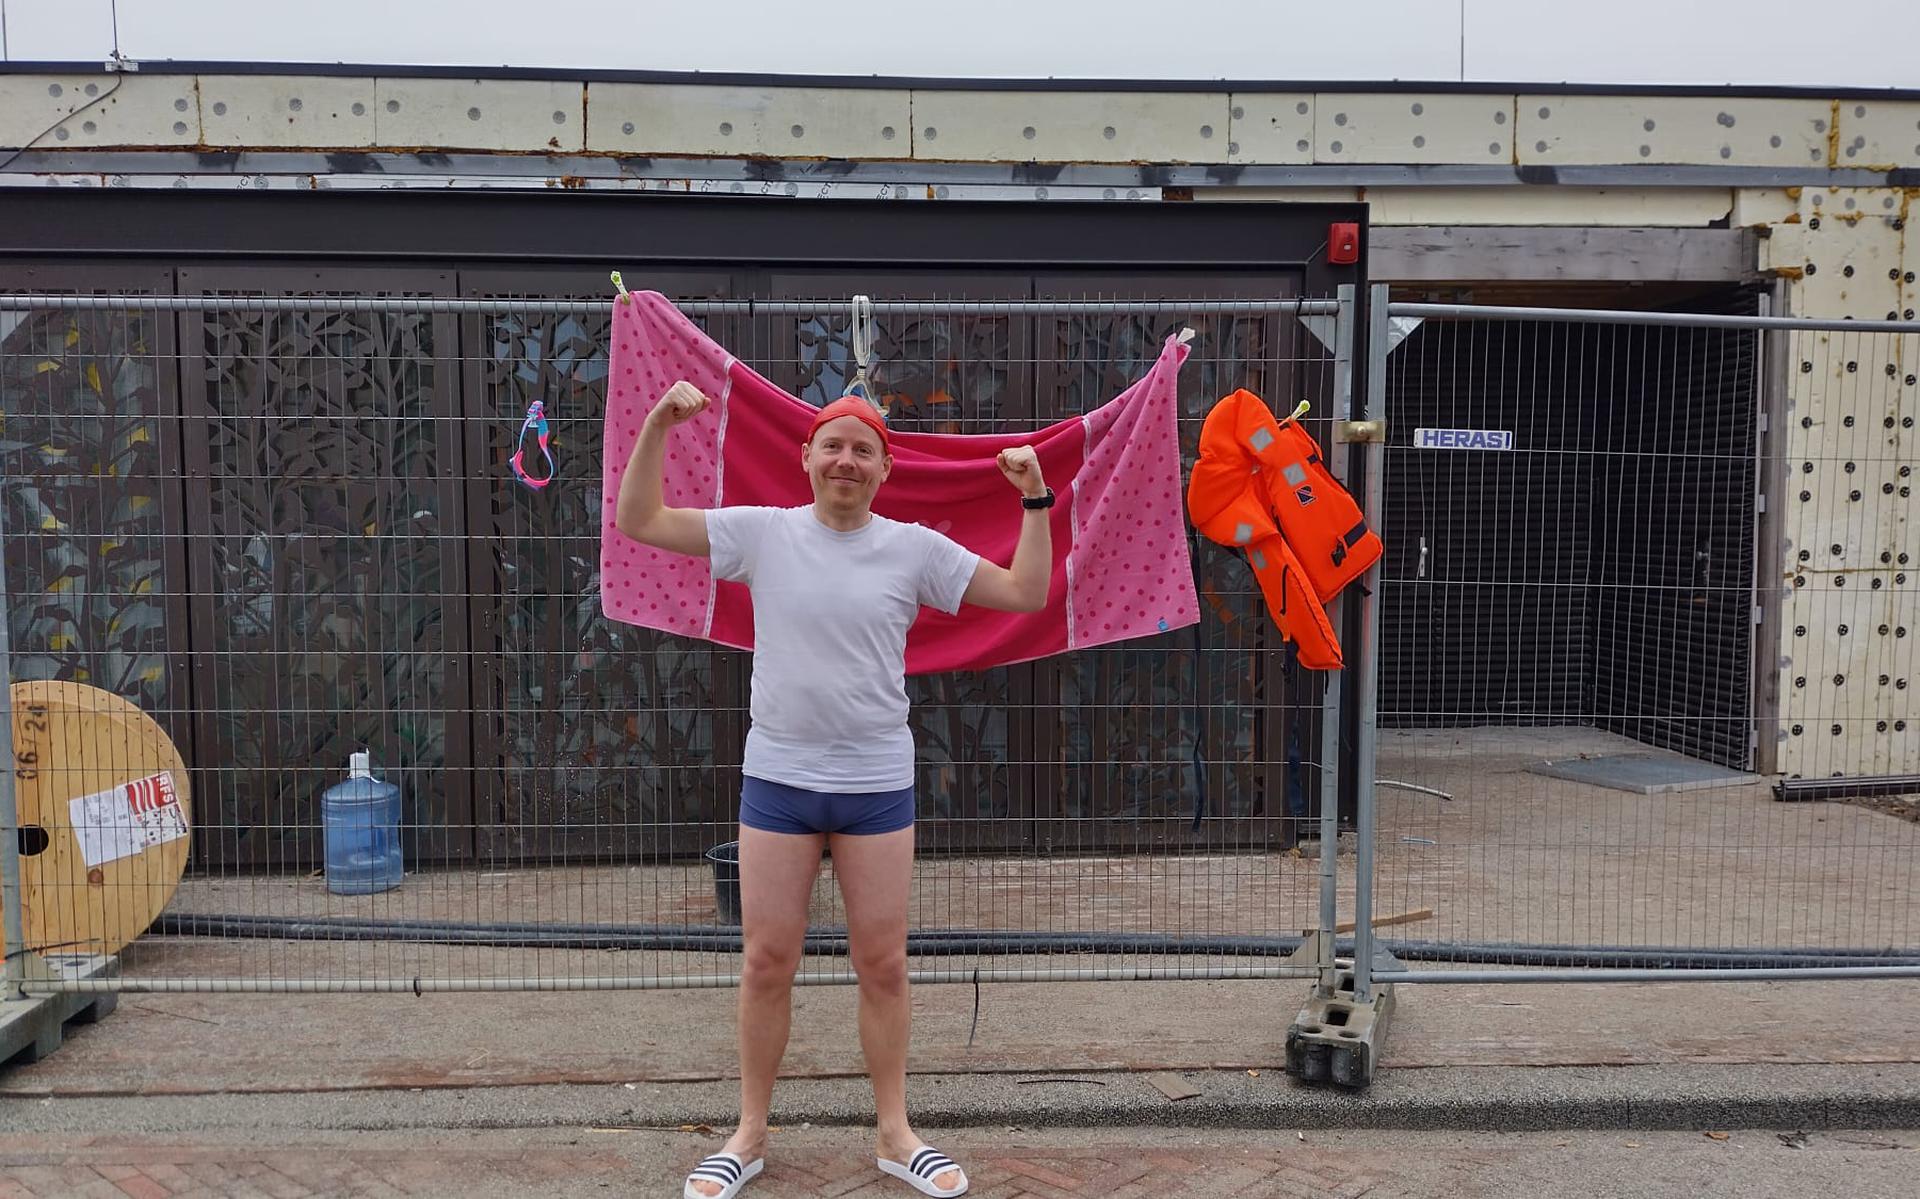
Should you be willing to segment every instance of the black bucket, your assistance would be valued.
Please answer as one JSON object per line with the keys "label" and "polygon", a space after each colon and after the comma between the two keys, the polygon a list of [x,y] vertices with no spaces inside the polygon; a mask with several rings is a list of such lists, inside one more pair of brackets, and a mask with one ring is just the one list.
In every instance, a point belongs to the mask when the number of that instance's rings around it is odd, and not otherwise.
{"label": "black bucket", "polygon": [[720,923],[737,925],[741,923],[741,901],[739,859],[739,843],[735,841],[716,846],[705,853],[705,857],[713,869],[716,906]]}

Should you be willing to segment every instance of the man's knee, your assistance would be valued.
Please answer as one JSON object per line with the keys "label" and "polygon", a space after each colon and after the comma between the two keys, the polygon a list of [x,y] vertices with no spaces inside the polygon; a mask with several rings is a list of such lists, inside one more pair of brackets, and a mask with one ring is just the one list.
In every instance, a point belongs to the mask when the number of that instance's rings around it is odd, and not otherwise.
{"label": "man's knee", "polygon": [[886,992],[903,991],[907,983],[907,956],[904,939],[897,940],[889,938],[885,943],[873,946],[855,946],[853,953],[853,966],[861,988]]}
{"label": "man's knee", "polygon": [[791,945],[780,941],[756,940],[748,941],[745,948],[743,964],[743,985],[750,987],[782,987],[790,985],[797,970],[802,953],[802,945],[797,939]]}

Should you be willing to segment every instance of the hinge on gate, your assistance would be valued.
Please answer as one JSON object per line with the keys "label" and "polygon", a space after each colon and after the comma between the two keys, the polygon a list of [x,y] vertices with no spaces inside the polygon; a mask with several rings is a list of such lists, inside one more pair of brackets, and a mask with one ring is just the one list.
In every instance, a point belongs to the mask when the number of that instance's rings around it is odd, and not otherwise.
{"label": "hinge on gate", "polygon": [[1767,502],[1765,493],[1756,493],[1756,514],[1765,514],[1767,511]]}
{"label": "hinge on gate", "polygon": [[1763,610],[1762,606],[1757,604],[1752,606],[1752,623],[1756,626],[1763,624]]}
{"label": "hinge on gate", "polygon": [[1770,431],[1770,423],[1768,415],[1763,411],[1758,414],[1757,423],[1758,433],[1765,434]]}

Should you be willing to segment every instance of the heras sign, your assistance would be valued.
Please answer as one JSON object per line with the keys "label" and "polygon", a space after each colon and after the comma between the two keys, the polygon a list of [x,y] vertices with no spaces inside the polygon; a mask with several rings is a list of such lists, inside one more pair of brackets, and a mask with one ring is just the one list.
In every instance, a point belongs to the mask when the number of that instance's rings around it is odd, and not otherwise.
{"label": "heras sign", "polygon": [[1414,447],[1428,449],[1493,450],[1510,450],[1514,448],[1513,433],[1509,430],[1450,429],[1418,428],[1414,432]]}

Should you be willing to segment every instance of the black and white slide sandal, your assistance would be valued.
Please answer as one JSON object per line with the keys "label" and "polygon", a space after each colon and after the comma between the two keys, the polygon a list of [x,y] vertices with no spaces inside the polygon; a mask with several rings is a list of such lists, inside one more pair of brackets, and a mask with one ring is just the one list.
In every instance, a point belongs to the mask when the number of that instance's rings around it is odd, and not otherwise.
{"label": "black and white slide sandal", "polygon": [[[905,1165],[882,1158],[877,1160],[877,1165],[882,1172],[906,1181],[923,1194],[938,1199],[951,1199],[966,1192],[969,1184],[966,1175],[954,1161],[933,1148],[923,1145],[913,1153]],[[934,1178],[947,1171],[960,1171],[961,1177],[959,1183],[950,1189],[943,1189],[935,1185]]]}
{"label": "black and white slide sandal", "polygon": [[[749,1164],[737,1155],[729,1152],[722,1152],[706,1157],[689,1175],[683,1190],[683,1199],[734,1199],[749,1181],[760,1173],[764,1165],[764,1159],[758,1159]],[[719,1185],[723,1188],[711,1197],[694,1187],[696,1182],[705,1182]]]}

